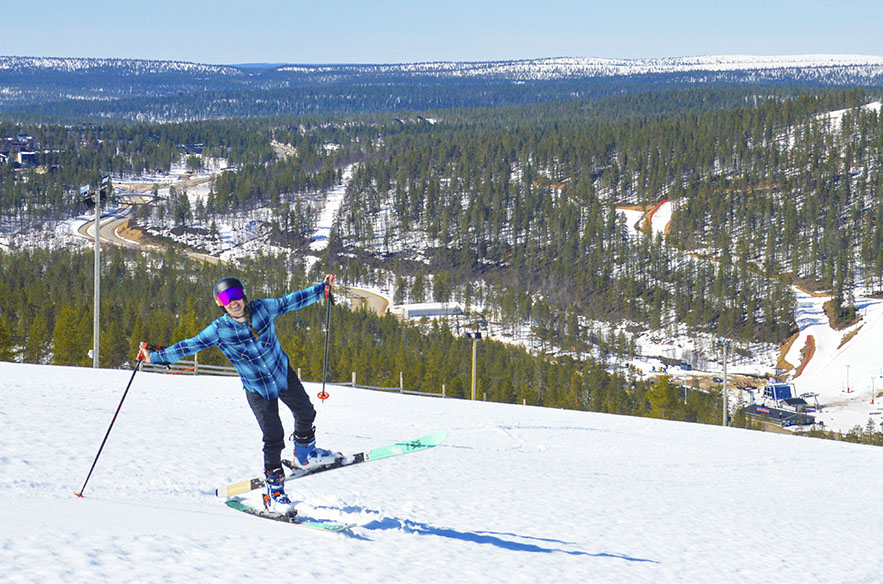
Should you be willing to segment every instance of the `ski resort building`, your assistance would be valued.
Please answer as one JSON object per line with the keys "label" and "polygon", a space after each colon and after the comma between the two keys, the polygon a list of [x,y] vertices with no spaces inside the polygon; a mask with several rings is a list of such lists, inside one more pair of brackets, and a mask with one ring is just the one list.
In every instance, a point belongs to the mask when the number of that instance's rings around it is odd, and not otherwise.
{"label": "ski resort building", "polygon": [[765,403],[770,402],[774,405],[779,405],[791,399],[796,398],[796,392],[793,385],[789,383],[777,382],[770,382],[765,385],[762,390],[761,397]]}
{"label": "ski resort building", "polygon": [[797,397],[793,384],[781,382],[771,382],[764,386],[760,393],[758,402],[751,404],[745,408],[745,413],[753,419],[783,427],[812,425],[816,423],[814,416],[808,413],[816,411],[801,397]]}
{"label": "ski resort building", "polygon": [[437,318],[442,317],[459,315],[463,314],[462,308],[458,304],[452,303],[442,303],[435,302],[431,303],[424,303],[401,305],[393,307],[391,311],[395,313],[399,313],[403,319]]}
{"label": "ski resort building", "polygon": [[765,405],[758,403],[754,403],[745,407],[745,412],[748,417],[759,422],[770,424],[784,428],[796,426],[816,425],[815,417],[809,414],[804,410],[788,410]]}

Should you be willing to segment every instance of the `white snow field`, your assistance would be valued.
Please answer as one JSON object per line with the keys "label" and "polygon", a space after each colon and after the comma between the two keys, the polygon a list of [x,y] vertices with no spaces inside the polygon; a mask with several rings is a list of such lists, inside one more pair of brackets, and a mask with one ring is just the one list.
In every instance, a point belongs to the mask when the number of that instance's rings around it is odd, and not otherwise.
{"label": "white snow field", "polygon": [[[449,441],[435,449],[330,472],[288,483],[303,516],[356,523],[350,533],[331,534],[257,518],[227,508],[212,490],[220,483],[252,477],[262,469],[260,434],[237,379],[137,373],[84,495],[76,498],[132,372],[0,363],[0,578],[2,582],[341,582],[880,582],[883,577],[883,499],[880,495],[883,450],[875,447],[685,423],[531,407],[400,395],[330,385],[330,400],[317,405],[318,445],[352,452],[449,428]],[[314,396],[321,385],[308,382],[307,390]]]}

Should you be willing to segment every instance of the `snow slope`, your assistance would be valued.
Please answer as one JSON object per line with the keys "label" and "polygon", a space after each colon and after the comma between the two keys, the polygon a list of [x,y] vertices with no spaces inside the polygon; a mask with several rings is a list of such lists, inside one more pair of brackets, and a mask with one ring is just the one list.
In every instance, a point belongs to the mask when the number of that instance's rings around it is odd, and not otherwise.
{"label": "snow slope", "polygon": [[328,242],[333,224],[341,206],[342,206],[348,185],[352,180],[354,165],[350,165],[344,170],[343,179],[341,183],[329,191],[325,197],[325,203],[321,214],[317,223],[317,227],[312,237],[313,240],[310,245],[311,251],[321,251],[327,248]]}
{"label": "snow slope", "polygon": [[83,498],[76,498],[131,372],[0,363],[0,494],[5,504],[0,525],[0,582],[243,582],[270,578],[303,582],[759,582],[780,581],[879,582],[883,561],[875,543],[883,537],[883,503],[877,483],[883,472],[883,450],[866,446],[708,426],[531,407],[415,397],[332,386],[330,400],[317,404],[318,444],[345,450],[361,449],[448,428],[449,442],[430,451],[331,472],[289,484],[303,515],[358,523],[350,535],[328,534],[254,518],[226,508],[211,492],[216,483],[252,476],[261,466],[259,431],[236,379],[138,373]]}
{"label": "snow slope", "polygon": [[814,345],[814,352],[802,372],[792,380],[798,393],[817,393],[819,402],[825,406],[815,417],[831,428],[845,433],[857,425],[864,427],[871,418],[878,427],[883,419],[883,400],[875,398],[872,405],[872,396],[883,391],[883,364],[880,360],[880,348],[883,344],[883,299],[858,298],[855,302],[861,316],[859,323],[839,332],[831,328],[823,307],[829,296],[815,297],[796,289],[798,301],[797,322],[801,334],[793,344],[786,357],[787,361],[796,367],[801,363],[801,353],[811,335]]}
{"label": "snow slope", "polygon": [[667,199],[660,203],[651,216],[651,227],[654,235],[664,235],[666,229],[671,221],[673,213],[673,203]]}
{"label": "snow slope", "polygon": [[[664,235],[666,229],[672,218],[674,209],[672,202],[666,199],[658,204],[649,214],[650,226],[653,235]],[[636,237],[641,236],[645,223],[645,218],[649,213],[639,209],[623,207],[617,209],[617,212],[625,217],[626,223],[633,232]]]}
{"label": "snow slope", "polygon": [[[846,433],[856,426],[864,427],[871,419],[878,430],[883,422],[883,396],[876,398],[876,394],[883,393],[883,364],[880,360],[879,347],[883,346],[883,300],[860,297],[856,299],[856,306],[861,317],[860,323],[841,331],[832,329],[822,306],[831,296],[813,296],[795,287],[794,290],[798,300],[795,317],[800,332],[798,338],[791,346],[784,359],[796,368],[791,373],[798,394],[816,394],[821,410],[813,414],[828,429]],[[671,220],[673,209],[671,202],[665,201],[652,214],[651,229],[654,234],[663,234]],[[641,211],[619,209],[629,224],[639,234],[643,215]],[[797,373],[803,358],[801,353],[807,346],[812,336],[813,353],[803,370]],[[731,404],[736,404],[739,397],[751,402],[751,397],[732,389]],[[830,113],[829,117],[839,127],[844,111]],[[654,350],[661,355],[671,343],[669,338],[668,343]],[[751,368],[751,364],[742,363],[738,371],[743,372]],[[866,106],[871,109],[879,109],[879,101]],[[765,368],[758,366],[756,373],[762,373]],[[647,344],[642,344],[642,350],[648,350]]]}

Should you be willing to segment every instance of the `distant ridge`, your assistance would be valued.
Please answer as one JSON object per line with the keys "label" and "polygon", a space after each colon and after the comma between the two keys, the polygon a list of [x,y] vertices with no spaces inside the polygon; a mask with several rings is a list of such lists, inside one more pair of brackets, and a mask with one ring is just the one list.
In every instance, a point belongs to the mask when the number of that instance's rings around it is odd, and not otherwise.
{"label": "distant ridge", "polygon": [[883,57],[862,55],[818,55],[769,56],[731,55],[642,59],[622,59],[565,57],[524,60],[463,62],[448,61],[398,64],[287,65],[279,67],[279,71],[307,73],[347,72],[380,74],[384,73],[407,72],[424,75],[475,77],[488,77],[543,80],[632,75],[678,73],[705,71],[722,72],[764,70],[813,69],[847,69],[855,71],[865,69],[868,73],[883,74]]}
{"label": "distant ridge", "polygon": [[243,63],[239,64],[231,64],[226,66],[242,69],[255,69],[260,70],[271,69],[275,69],[286,66],[286,63]]}
{"label": "distant ridge", "polygon": [[121,70],[126,69],[143,73],[186,72],[193,73],[240,74],[236,67],[224,65],[215,65],[176,61],[105,58],[32,57],[23,56],[0,56],[0,72],[12,70],[16,71],[33,70],[68,72],[108,69]]}
{"label": "distant ridge", "polygon": [[317,76],[333,73],[339,75],[367,75],[410,74],[424,76],[462,78],[496,78],[545,80],[697,72],[778,71],[801,70],[862,72],[866,75],[883,75],[883,56],[832,54],[809,54],[784,56],[734,55],[625,59],[581,57],[557,57],[522,60],[482,61],[444,61],[390,64],[305,64],[249,63],[230,65],[216,65],[177,61],[131,59],[0,56],[0,70],[85,71],[99,69],[132,69],[142,73],[195,72],[237,75],[243,70],[261,71],[268,70],[284,73]]}
{"label": "distant ridge", "polygon": [[831,87],[883,88],[883,56],[822,54],[814,55],[770,56],[735,55],[634,59],[562,57],[521,60],[460,62],[447,61],[397,64],[285,64],[261,63],[220,65],[154,60],[0,56],[0,114],[9,113],[17,118],[71,120],[87,118],[122,119],[140,121],[178,121],[233,117],[347,114],[527,105],[655,91],[707,87],[775,87],[786,88]]}

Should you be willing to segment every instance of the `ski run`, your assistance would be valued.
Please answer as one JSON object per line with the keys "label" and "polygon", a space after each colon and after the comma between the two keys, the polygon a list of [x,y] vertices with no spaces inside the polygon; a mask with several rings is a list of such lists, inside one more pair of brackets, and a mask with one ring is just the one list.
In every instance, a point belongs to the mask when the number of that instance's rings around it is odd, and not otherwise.
{"label": "ski run", "polygon": [[[687,423],[511,405],[409,396],[329,385],[330,400],[317,404],[317,445],[354,453],[447,427],[451,433],[442,445],[424,452],[328,472],[291,482],[288,490],[304,518],[355,525],[345,533],[325,533],[258,518],[228,508],[214,493],[215,486],[252,476],[261,469],[260,435],[237,378],[187,377],[138,372],[82,499],[76,497],[131,372],[0,363],[0,494],[5,505],[0,524],[0,580],[5,583],[104,582],[238,582],[276,579],[303,582],[698,582],[880,582],[883,560],[877,545],[883,535],[882,450],[876,447]],[[311,396],[322,386],[306,383]]]}

